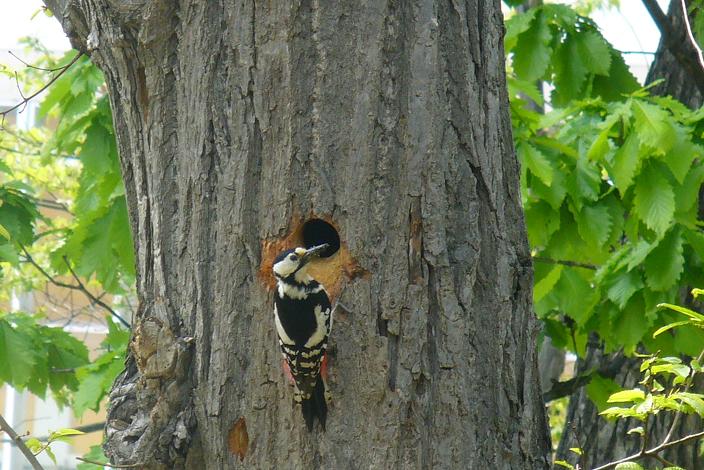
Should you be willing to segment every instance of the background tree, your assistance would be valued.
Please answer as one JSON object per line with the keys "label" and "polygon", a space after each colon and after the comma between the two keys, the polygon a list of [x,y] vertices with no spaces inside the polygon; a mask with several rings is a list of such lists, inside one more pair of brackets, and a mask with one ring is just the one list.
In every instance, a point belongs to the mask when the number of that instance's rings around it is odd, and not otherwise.
{"label": "background tree", "polygon": [[[694,110],[702,105],[700,86],[704,81],[704,70],[697,60],[697,52],[688,36],[680,1],[672,1],[666,16],[660,9],[656,2],[644,1],[661,32],[662,37],[645,83],[661,81],[650,89],[654,94],[673,97]],[[604,462],[613,461],[637,451],[640,441],[626,432],[637,425],[632,419],[608,424],[598,415],[599,411],[590,398],[586,388],[580,388],[571,396],[566,419],[568,430],[563,433],[557,452],[558,456],[568,456],[571,447],[581,447],[585,449],[586,462],[590,467]],[[602,346],[596,340],[588,346],[586,356],[578,361],[576,373],[580,375],[596,369],[607,370],[616,383],[625,390],[635,387],[640,379],[640,360],[626,357],[620,352],[605,354]],[[701,459],[697,441],[686,445],[673,447],[663,454],[666,458],[684,468],[696,468]],[[671,416],[663,414],[655,418],[654,422],[648,429],[650,443],[661,442],[672,428]],[[696,415],[679,419],[672,431],[674,436],[683,436],[701,429],[701,420]],[[696,16],[698,2],[687,2],[691,8],[690,23],[696,27],[699,23]],[[700,190],[699,218],[702,219],[702,194]],[[696,388],[701,389],[702,382],[700,377]],[[655,460],[646,463],[656,464]]]}
{"label": "background tree", "polygon": [[[135,240],[139,306],[127,369],[112,389],[106,449],[116,462],[168,468],[236,466],[235,450],[244,465],[340,466],[491,466],[495,468],[544,468],[547,464],[547,435],[535,368],[534,325],[530,308],[531,270],[519,202],[517,164],[512,151],[501,49],[501,16],[497,2],[370,4],[362,11],[357,4],[277,3],[267,7],[249,2],[233,5],[193,2],[175,7],[167,2],[88,1],[81,3],[47,1],[77,48],[88,53],[107,76],[130,220]],[[325,263],[344,273],[344,300],[355,312],[338,319],[332,338],[336,351],[332,388],[335,400],[326,435],[307,435],[280,374],[266,282],[269,256],[282,245],[301,240],[300,222],[311,215],[329,220],[342,237],[339,253]],[[332,281],[333,295],[343,291]]]}

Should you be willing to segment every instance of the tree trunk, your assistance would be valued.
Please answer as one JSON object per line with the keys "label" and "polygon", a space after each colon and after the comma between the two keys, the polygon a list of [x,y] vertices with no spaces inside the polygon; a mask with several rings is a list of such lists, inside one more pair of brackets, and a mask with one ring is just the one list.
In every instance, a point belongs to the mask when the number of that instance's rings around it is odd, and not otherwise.
{"label": "tree trunk", "polygon": [[[582,447],[585,451],[585,459],[588,469],[639,452],[640,439],[625,432],[641,424],[633,420],[620,420],[611,424],[598,415],[598,411],[587,395],[583,387],[570,398],[565,427],[557,452],[558,458],[576,461],[569,449],[573,447]],[[704,81],[704,71],[698,66],[693,70],[689,61],[683,65],[679,59],[689,56],[696,64],[696,52],[687,37],[680,1],[671,1],[667,17],[672,26],[670,30],[678,34],[674,42],[680,49],[675,53],[663,38],[660,43],[645,83],[661,79],[665,80],[651,89],[653,94],[673,96],[691,108],[702,106],[702,96],[697,89],[697,81]],[[702,466],[697,440],[687,444],[668,449],[663,455],[668,460],[684,468],[694,470]],[[641,378],[640,369],[641,360],[627,357],[614,380],[626,390],[636,387]],[[600,367],[604,364],[614,360],[613,356],[604,356],[601,345],[590,342],[586,358],[578,360],[576,374],[582,374]],[[663,441],[672,424],[672,413],[664,413],[653,418],[648,430],[648,442],[653,446]],[[689,416],[679,422],[673,433],[673,440],[701,430],[701,420],[696,416]],[[660,463],[652,460],[639,462],[648,468]],[[700,218],[704,207],[704,193],[700,192]],[[700,390],[704,384],[700,382],[695,388]],[[700,74],[698,80],[692,73]]]}
{"label": "tree trunk", "polygon": [[[77,47],[87,51],[107,76],[137,256],[139,310],[126,368],[111,392],[105,449],[113,462],[155,468],[548,468],[549,441],[536,368],[536,323],[531,310],[531,268],[518,191],[518,165],[513,152],[504,70],[500,1],[420,2],[255,2],[167,1],[57,0],[48,2]],[[340,251],[316,266],[334,298],[338,294],[352,313],[337,316],[332,335],[331,408],[326,432],[308,433],[284,376],[274,329],[270,269],[276,250],[329,235],[324,221],[300,227],[311,218],[324,219],[340,233]]]}

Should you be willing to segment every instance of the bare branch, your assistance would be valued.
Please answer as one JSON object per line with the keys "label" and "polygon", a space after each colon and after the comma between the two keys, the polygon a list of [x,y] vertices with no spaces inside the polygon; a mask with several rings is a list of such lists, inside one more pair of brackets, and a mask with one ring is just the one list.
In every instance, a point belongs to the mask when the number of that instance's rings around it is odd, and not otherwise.
{"label": "bare branch", "polygon": [[40,463],[38,461],[35,456],[26,445],[22,439],[14,430],[0,413],[0,429],[7,433],[11,440],[13,441],[23,454],[34,470],[44,470]]}
{"label": "bare branch", "polygon": [[557,264],[572,267],[576,267],[593,270],[597,270],[598,266],[591,264],[584,263],[566,260],[555,260],[550,258],[542,257],[533,257],[533,261],[550,264]]}
{"label": "bare branch", "polygon": [[98,298],[96,297],[85,287],[71,267],[66,257],[63,258],[71,274],[77,282],[75,285],[62,282],[57,280],[41,267],[33,258],[22,244],[19,245],[23,251],[26,261],[33,265],[50,283],[59,287],[80,291],[89,298],[91,302],[98,305],[110,313],[115,318],[127,328],[131,330],[131,324],[109,306]]}
{"label": "bare branch", "polygon": [[121,316],[117,313],[109,306],[97,297],[92,294],[83,284],[79,277],[72,268],[66,256],[64,256],[63,259],[69,271],[74,278],[77,283],[80,290],[94,303],[102,307],[107,310],[125,326],[126,328],[131,329],[131,325]]}
{"label": "bare branch", "polygon": [[46,90],[74,64],[83,54],[80,51],[68,64],[58,69],[58,73],[51,78],[47,83],[38,90],[25,98],[20,89],[20,94],[22,97],[22,101],[8,109],[4,111],[0,112],[0,116],[3,118],[0,127],[4,127],[4,120],[6,115],[19,108],[26,106],[28,102]]}

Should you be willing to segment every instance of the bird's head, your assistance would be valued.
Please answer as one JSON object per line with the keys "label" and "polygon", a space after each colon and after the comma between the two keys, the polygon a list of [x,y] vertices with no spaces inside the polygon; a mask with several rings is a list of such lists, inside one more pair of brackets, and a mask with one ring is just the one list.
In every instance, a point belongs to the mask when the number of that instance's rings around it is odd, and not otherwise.
{"label": "bird's head", "polygon": [[281,280],[293,278],[300,282],[304,282],[307,276],[306,272],[306,267],[309,261],[319,256],[328,248],[329,244],[324,244],[308,248],[299,247],[280,253],[275,259],[273,265],[273,271],[276,278]]}

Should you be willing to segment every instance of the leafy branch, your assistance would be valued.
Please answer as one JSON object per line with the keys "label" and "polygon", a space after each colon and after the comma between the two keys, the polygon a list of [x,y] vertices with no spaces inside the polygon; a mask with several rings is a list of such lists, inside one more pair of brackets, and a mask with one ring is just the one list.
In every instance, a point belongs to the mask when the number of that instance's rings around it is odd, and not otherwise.
{"label": "leafy branch", "polygon": [[[678,357],[666,357],[662,358],[657,355],[647,356],[641,367],[644,377],[640,383],[646,390],[638,389],[624,390],[611,395],[608,402],[613,403],[632,403],[631,408],[615,407],[605,410],[600,414],[614,418],[634,418],[643,422],[642,427],[628,431],[641,434],[641,446],[638,452],[629,456],[597,467],[592,470],[605,470],[616,467],[621,464],[649,457],[657,460],[666,465],[673,465],[660,455],[661,451],[704,437],[704,431],[695,432],[675,440],[671,440],[674,432],[683,414],[696,413],[704,418],[704,395],[690,392],[696,374],[703,371],[704,350],[686,366]],[[657,413],[666,410],[675,410],[674,418],[666,436],[658,445],[648,448],[648,428],[650,419]],[[670,304],[659,304],[660,308],[667,308],[688,316],[687,320],[673,322],[657,330],[653,335],[655,337],[669,330],[682,326],[704,327],[704,315],[687,308]],[[672,376],[671,390],[666,391],[662,385],[663,379],[669,380]],[[704,292],[700,289],[695,289],[691,292],[695,298]]]}
{"label": "leafy branch", "polygon": [[30,464],[34,470],[43,470],[43,468],[36,458],[34,454],[27,446],[23,440],[14,430],[1,414],[0,416],[0,429],[6,433],[17,446]]}

